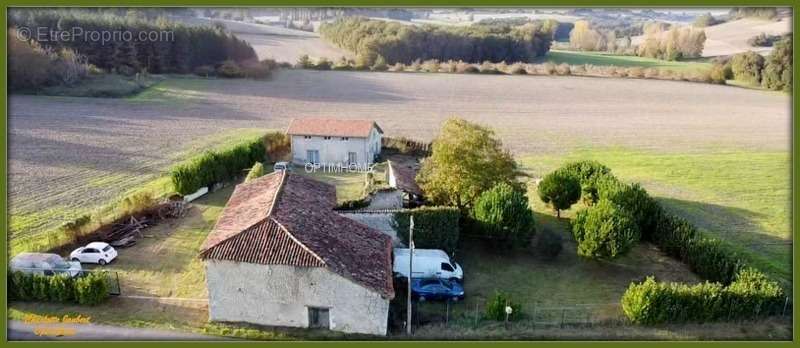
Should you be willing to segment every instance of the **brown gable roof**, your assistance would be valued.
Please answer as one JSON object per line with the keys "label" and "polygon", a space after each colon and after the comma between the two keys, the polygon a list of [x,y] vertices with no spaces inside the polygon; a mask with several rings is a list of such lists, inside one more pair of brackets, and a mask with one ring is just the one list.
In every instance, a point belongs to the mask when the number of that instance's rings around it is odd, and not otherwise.
{"label": "brown gable roof", "polygon": [[220,242],[216,246],[206,250],[202,255],[204,259],[214,259],[253,263],[292,265],[306,267],[324,267],[324,263],[319,257],[292,238],[274,219],[269,218],[245,230],[240,233]]}
{"label": "brown gable roof", "polygon": [[369,137],[371,131],[374,127],[382,134],[382,130],[374,121],[368,120],[323,119],[319,118],[307,118],[305,119],[293,119],[290,124],[287,130],[287,134],[292,135],[328,136],[349,137],[360,137],[364,138]]}
{"label": "brown gable roof", "polygon": [[[338,274],[374,290],[389,298],[393,297],[391,254],[391,239],[382,233],[350,219],[341,216],[333,211],[336,202],[335,187],[302,175],[290,174],[280,171],[237,186],[220,219],[201,250],[201,258],[264,264],[279,264],[303,267],[325,267]],[[260,221],[253,218],[232,218],[229,214],[250,213],[262,218],[264,211],[269,212]],[[238,206],[264,204],[258,212]],[[241,221],[253,221],[250,226],[242,227]],[[264,199],[263,195],[271,195],[272,199]],[[229,232],[241,227],[238,233]]]}
{"label": "brown gable roof", "polygon": [[212,233],[208,236],[201,249],[206,250],[237,234],[267,218],[272,207],[278,190],[281,184],[282,176],[279,172],[274,172],[247,183],[237,185],[221,215]]}

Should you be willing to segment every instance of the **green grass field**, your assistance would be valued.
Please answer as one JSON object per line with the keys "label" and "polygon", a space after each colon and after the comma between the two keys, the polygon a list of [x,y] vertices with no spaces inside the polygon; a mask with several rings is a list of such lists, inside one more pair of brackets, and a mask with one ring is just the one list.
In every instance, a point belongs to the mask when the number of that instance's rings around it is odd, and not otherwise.
{"label": "green grass field", "polygon": [[785,284],[791,284],[790,179],[790,153],[777,151],[773,152],[711,150],[697,153],[660,153],[617,148],[576,150],[564,156],[537,155],[524,157],[520,162],[526,170],[539,178],[568,160],[594,159],[610,167],[615,175],[628,182],[639,182],[668,209],[688,219],[701,229],[733,244],[746,252],[755,264],[764,270],[783,279]]}
{"label": "green grass field", "polygon": [[103,74],[99,75],[91,75],[85,79],[73,85],[62,85],[45,88],[40,94],[54,96],[79,97],[100,97],[121,98],[133,96],[146,90],[164,80],[163,76],[155,75],[151,75],[136,77],[131,77],[115,74]]}
{"label": "green grass field", "polygon": [[571,65],[580,65],[587,64],[601,66],[606,66],[635,67],[665,69],[676,71],[696,71],[708,69],[712,66],[708,62],[685,61],[668,61],[642,57],[617,55],[600,52],[591,52],[550,50],[543,61],[549,61],[555,64],[565,63]]}

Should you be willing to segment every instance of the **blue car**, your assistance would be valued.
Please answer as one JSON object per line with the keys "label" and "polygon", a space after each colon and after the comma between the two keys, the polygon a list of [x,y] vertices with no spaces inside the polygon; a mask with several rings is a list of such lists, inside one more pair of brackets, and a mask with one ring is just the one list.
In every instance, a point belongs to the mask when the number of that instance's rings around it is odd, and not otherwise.
{"label": "blue car", "polygon": [[464,299],[464,289],[457,281],[433,278],[427,279],[413,279],[411,284],[412,288],[412,297],[418,299],[419,301],[434,300],[451,300],[456,301]]}

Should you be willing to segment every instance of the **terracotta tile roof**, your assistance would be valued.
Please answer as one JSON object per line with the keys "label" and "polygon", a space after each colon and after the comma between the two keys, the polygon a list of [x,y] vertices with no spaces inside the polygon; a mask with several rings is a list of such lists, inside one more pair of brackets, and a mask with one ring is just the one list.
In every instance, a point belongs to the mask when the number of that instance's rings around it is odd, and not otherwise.
{"label": "terracotta tile roof", "polygon": [[382,130],[374,121],[368,120],[325,119],[317,118],[307,118],[305,119],[293,119],[290,124],[287,130],[287,134],[292,135],[332,136],[343,137],[369,137],[371,131],[374,127],[382,134]]}
{"label": "terracotta tile roof", "polygon": [[200,250],[206,250],[260,222],[267,218],[272,207],[282,176],[275,172],[245,184],[241,184],[236,187],[229,200],[213,231],[207,238]]}
{"label": "terracotta tile roof", "polygon": [[[291,174],[279,171],[237,186],[220,219],[201,250],[201,258],[264,264],[281,264],[302,267],[326,267],[332,271],[355,282],[374,290],[389,298],[393,297],[391,254],[391,238],[380,232],[353,220],[341,216],[333,211],[336,202],[335,187],[299,174]],[[228,217],[228,214],[250,213],[262,219]],[[242,221],[253,222],[248,226],[243,226]],[[262,204],[259,212],[255,211],[258,204]],[[252,206],[248,210],[238,205]],[[264,195],[272,196],[265,200]],[[236,233],[230,232],[239,229]]]}
{"label": "terracotta tile roof", "polygon": [[416,179],[417,171],[413,168],[391,161],[389,161],[390,170],[395,178],[396,184],[396,188],[400,190],[418,195],[423,195],[421,188],[417,185]]}
{"label": "terracotta tile roof", "polygon": [[318,256],[303,247],[298,243],[277,223],[273,219],[269,218],[219,243],[215,247],[206,250],[202,257],[209,259],[214,259],[252,263],[292,265],[304,267],[324,267],[324,263]]}

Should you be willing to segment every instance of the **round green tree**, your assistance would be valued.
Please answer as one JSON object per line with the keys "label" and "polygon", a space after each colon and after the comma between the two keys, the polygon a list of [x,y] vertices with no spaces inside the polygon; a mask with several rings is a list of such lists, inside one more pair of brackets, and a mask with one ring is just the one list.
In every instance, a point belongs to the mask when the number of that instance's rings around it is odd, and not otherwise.
{"label": "round green tree", "polygon": [[480,195],[473,208],[473,217],[479,224],[483,232],[496,240],[512,246],[526,246],[535,232],[534,219],[533,214],[528,205],[528,199],[524,192],[511,186],[507,183],[499,183]]}
{"label": "round green tree", "polygon": [[638,242],[640,235],[639,230],[633,217],[626,211],[607,199],[600,199],[598,203],[586,209],[579,211],[572,223],[572,229],[573,235],[578,245],[577,253],[582,256],[593,258],[612,259],[627,252]]}
{"label": "round green tree", "polygon": [[542,179],[538,186],[538,190],[539,196],[543,202],[551,206],[559,218],[561,210],[570,208],[572,204],[576,203],[579,199],[581,195],[581,186],[579,181],[573,176],[561,171],[557,171],[549,174]]}
{"label": "round green tree", "polygon": [[264,168],[262,163],[260,162],[256,162],[248,173],[244,181],[245,183],[255,179],[264,175]]}

